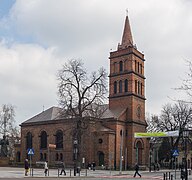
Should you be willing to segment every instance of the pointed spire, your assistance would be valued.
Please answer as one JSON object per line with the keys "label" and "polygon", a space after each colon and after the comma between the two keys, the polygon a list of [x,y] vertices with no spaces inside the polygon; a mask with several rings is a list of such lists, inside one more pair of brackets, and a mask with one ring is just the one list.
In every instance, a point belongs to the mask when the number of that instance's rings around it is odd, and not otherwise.
{"label": "pointed spire", "polygon": [[122,40],[120,47],[124,49],[125,48],[131,46],[133,46],[133,40],[131,30],[129,21],[128,17],[128,13],[127,13],[125,21],[124,29],[123,33]]}

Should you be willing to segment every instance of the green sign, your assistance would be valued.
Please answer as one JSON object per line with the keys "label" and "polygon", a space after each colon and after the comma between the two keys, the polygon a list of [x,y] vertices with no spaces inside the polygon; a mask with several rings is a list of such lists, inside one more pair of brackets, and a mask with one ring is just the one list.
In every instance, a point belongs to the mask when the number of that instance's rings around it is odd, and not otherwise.
{"label": "green sign", "polygon": [[174,137],[179,136],[179,131],[170,131],[166,132],[150,132],[146,133],[140,132],[134,133],[134,137],[137,138],[142,138],[157,137]]}

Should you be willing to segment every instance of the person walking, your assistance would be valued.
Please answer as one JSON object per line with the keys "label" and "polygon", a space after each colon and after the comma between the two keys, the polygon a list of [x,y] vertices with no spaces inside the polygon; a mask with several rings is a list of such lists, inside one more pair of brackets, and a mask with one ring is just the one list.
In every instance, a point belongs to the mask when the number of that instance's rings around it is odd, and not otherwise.
{"label": "person walking", "polygon": [[138,175],[139,175],[141,179],[141,174],[139,172],[139,166],[136,162],[135,169],[135,173],[133,177],[135,178],[137,174]]}
{"label": "person walking", "polygon": [[28,176],[29,168],[29,164],[28,159],[25,159],[24,165],[25,167],[25,176]]}
{"label": "person walking", "polygon": [[45,160],[44,166],[44,170],[45,176],[47,176],[48,170],[47,160],[46,162]]}
{"label": "person walking", "polygon": [[61,176],[64,171],[64,175],[66,175],[65,168],[65,163],[63,161],[61,165],[61,170],[60,174]]}

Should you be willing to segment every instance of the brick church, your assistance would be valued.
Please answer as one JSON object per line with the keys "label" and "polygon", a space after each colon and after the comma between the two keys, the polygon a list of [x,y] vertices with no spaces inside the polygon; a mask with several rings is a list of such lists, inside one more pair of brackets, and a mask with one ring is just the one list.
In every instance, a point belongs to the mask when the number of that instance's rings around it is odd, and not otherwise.
{"label": "brick church", "polygon": [[[128,16],[126,16],[121,44],[119,43],[116,51],[110,52],[109,61],[110,59],[109,90],[109,104],[105,105],[105,109],[99,122],[95,124],[90,121],[88,128],[85,131],[82,136],[82,166],[86,167],[89,162],[95,162],[97,166],[103,166],[107,168],[114,168],[119,169],[122,164],[123,169],[132,168],[136,162],[141,165],[147,166],[149,161],[148,152],[149,145],[146,139],[134,139],[134,132],[145,132],[147,125],[145,119],[145,97],[144,54],[138,51],[135,45],[134,45],[130,26]],[[59,115],[60,109],[57,107],[52,107],[44,111],[25,121],[21,125],[21,142],[20,147],[17,147],[16,154],[16,161],[20,161],[22,162],[28,157],[27,148],[34,148],[34,155],[32,155],[32,162],[43,161],[47,160],[51,163],[56,163],[64,160],[68,167],[73,165],[73,142],[71,128],[73,125],[73,119],[64,118]],[[54,148],[49,147],[50,144],[55,145]]]}

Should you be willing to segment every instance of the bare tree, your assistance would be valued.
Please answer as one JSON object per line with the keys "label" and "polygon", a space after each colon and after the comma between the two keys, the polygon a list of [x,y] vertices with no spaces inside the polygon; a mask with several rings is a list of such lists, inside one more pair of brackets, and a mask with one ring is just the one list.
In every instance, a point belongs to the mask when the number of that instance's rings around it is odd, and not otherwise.
{"label": "bare tree", "polygon": [[172,131],[179,130],[179,136],[177,137],[170,137],[169,140],[170,145],[172,149],[177,148],[180,141],[182,137],[183,130],[188,129],[192,124],[192,106],[189,104],[182,101],[178,101],[177,103],[173,104],[174,105],[168,104],[164,105],[160,116],[153,116],[150,120],[150,127],[154,129],[158,132],[159,131]]}
{"label": "bare tree", "polygon": [[170,165],[172,165],[172,150],[177,149],[183,143],[183,139],[182,133],[183,135],[183,130],[188,129],[192,124],[192,108],[189,103],[188,103],[181,101],[177,101],[175,104],[171,105],[172,104],[167,104],[163,106],[160,116],[154,115],[150,116],[152,117],[147,116],[147,120],[149,125],[148,127],[148,131],[158,132],[163,131],[172,131],[179,130],[179,136],[177,137],[157,138],[153,138],[153,142],[156,143],[156,141],[161,141],[161,145],[159,148],[159,160],[171,160]]}
{"label": "bare tree", "polygon": [[192,61],[186,61],[187,63],[188,69],[187,76],[186,78],[182,80],[182,84],[179,88],[175,88],[176,90],[185,91],[189,98],[190,96],[190,99],[184,101],[190,103],[192,102]]}
{"label": "bare tree", "polygon": [[14,117],[15,117],[15,113],[14,106],[9,104],[10,105],[3,104],[0,111],[0,133],[2,138],[2,136],[6,137],[9,143],[9,148],[8,148],[10,157],[11,156],[13,156],[14,152],[14,146],[15,142],[17,142],[20,136],[20,132],[18,127],[16,125]]}
{"label": "bare tree", "polygon": [[14,107],[11,105],[4,105],[6,104],[2,105],[2,107],[0,113],[0,133],[4,135],[7,135],[11,133],[13,128],[14,128],[15,122],[15,118],[14,120],[15,114]]}
{"label": "bare tree", "polygon": [[[101,105],[105,102],[106,98],[107,88],[106,81],[107,75],[105,69],[101,68],[96,72],[92,72],[90,76],[88,74],[81,60],[70,60],[69,62],[64,64],[61,70],[58,71],[58,82],[59,80],[58,88],[59,102],[63,110],[65,117],[71,118],[76,120],[75,126],[73,134],[73,138],[78,140],[78,151],[80,155],[81,149],[80,147],[81,143],[81,136],[83,131],[86,127],[87,116],[93,116],[98,118],[100,116],[101,112],[98,107],[102,107]],[[78,162],[80,156],[77,156]]]}

